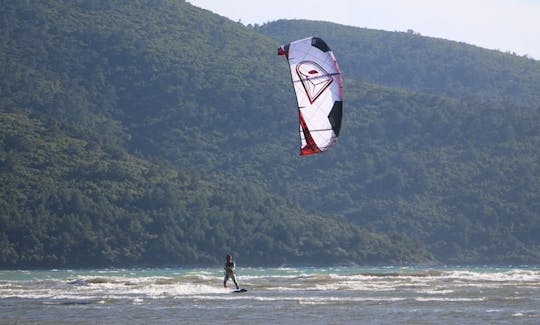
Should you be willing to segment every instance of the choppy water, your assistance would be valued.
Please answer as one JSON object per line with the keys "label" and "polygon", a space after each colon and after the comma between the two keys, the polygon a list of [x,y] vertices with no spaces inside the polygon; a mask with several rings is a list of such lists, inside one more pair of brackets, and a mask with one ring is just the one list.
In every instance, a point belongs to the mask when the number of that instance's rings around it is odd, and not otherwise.
{"label": "choppy water", "polygon": [[234,293],[222,287],[222,273],[220,269],[138,269],[114,270],[0,271],[0,324],[18,324],[114,324],[221,323],[348,324],[352,323],[385,324],[540,324],[540,268],[374,268],[354,267],[332,268],[240,268],[238,277],[241,286],[249,290],[245,293]]}

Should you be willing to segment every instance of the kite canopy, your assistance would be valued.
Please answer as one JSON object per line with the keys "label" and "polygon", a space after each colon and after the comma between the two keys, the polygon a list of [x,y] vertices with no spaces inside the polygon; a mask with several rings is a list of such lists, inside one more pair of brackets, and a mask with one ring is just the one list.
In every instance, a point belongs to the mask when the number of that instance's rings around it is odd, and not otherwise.
{"label": "kite canopy", "polygon": [[278,55],[284,55],[289,62],[292,81],[297,98],[301,144],[300,155],[308,155],[325,151],[336,143],[341,127],[343,99],[342,77],[336,60],[332,51],[322,39],[317,37],[310,37],[305,39],[295,41],[281,46],[278,50]]}

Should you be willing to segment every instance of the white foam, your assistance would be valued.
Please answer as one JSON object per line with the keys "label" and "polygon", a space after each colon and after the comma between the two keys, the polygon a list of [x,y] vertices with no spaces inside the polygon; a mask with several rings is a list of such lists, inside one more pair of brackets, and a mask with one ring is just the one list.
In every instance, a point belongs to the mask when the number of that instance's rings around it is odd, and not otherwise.
{"label": "white foam", "polygon": [[476,281],[499,282],[540,282],[540,270],[535,270],[512,269],[510,270],[505,270],[489,272],[479,272],[467,270],[459,270],[449,271],[444,274],[444,276],[453,279],[469,281]]}
{"label": "white foam", "polygon": [[456,297],[415,297],[414,300],[421,302],[474,302],[485,301],[488,299],[485,297],[472,298]]}
{"label": "white foam", "polygon": [[[0,284],[0,298],[21,298],[83,301],[88,300],[105,301],[121,299],[131,301],[135,304],[143,303],[155,299],[252,299],[287,300],[308,304],[329,303],[332,299],[318,295],[355,295],[361,301],[392,299],[390,292],[406,293],[405,299],[414,299],[421,302],[433,301],[452,302],[485,301],[483,297],[471,297],[455,294],[463,288],[492,288],[509,286],[519,288],[540,288],[540,270],[534,269],[467,270],[463,269],[421,270],[417,271],[400,269],[367,271],[355,269],[287,269],[259,269],[246,270],[238,276],[241,285],[253,288],[247,295],[229,295],[231,289],[222,288],[222,275],[219,271],[196,270],[187,272],[170,270],[160,273],[152,271],[145,272],[118,270],[106,270],[63,273],[59,270],[56,277],[50,278],[50,273],[36,275],[37,280],[29,280],[28,272],[22,277],[12,277],[20,280],[3,280]],[[371,297],[379,292],[386,298]],[[340,297],[345,302],[354,298]],[[4,278],[11,278],[12,274],[6,274]],[[506,299],[519,299],[513,296]]]}
{"label": "white foam", "polygon": [[442,295],[451,294],[455,292],[454,290],[448,289],[424,289],[422,290],[418,290],[415,292],[431,295]]}
{"label": "white foam", "polygon": [[139,305],[143,304],[144,300],[141,298],[136,298],[132,299],[132,301],[134,305]]}

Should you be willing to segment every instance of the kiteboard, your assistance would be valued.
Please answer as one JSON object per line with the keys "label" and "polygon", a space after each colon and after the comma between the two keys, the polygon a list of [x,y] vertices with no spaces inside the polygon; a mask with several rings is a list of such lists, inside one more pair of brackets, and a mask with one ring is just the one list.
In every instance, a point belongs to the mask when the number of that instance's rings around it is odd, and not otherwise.
{"label": "kiteboard", "polygon": [[231,292],[236,293],[240,293],[247,292],[247,289],[243,288],[239,289],[237,289]]}

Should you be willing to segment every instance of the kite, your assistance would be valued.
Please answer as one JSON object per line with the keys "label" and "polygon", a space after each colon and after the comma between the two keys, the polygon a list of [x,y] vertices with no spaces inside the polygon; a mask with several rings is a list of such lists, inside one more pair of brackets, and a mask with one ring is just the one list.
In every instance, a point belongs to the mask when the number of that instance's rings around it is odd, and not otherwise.
{"label": "kite", "polygon": [[343,104],[343,82],[337,62],[332,51],[322,39],[317,37],[310,37],[282,45],[278,50],[278,55],[284,55],[287,59],[290,66],[291,77],[297,100],[301,144],[300,155],[308,155],[323,152],[335,144],[339,135],[341,127]]}

